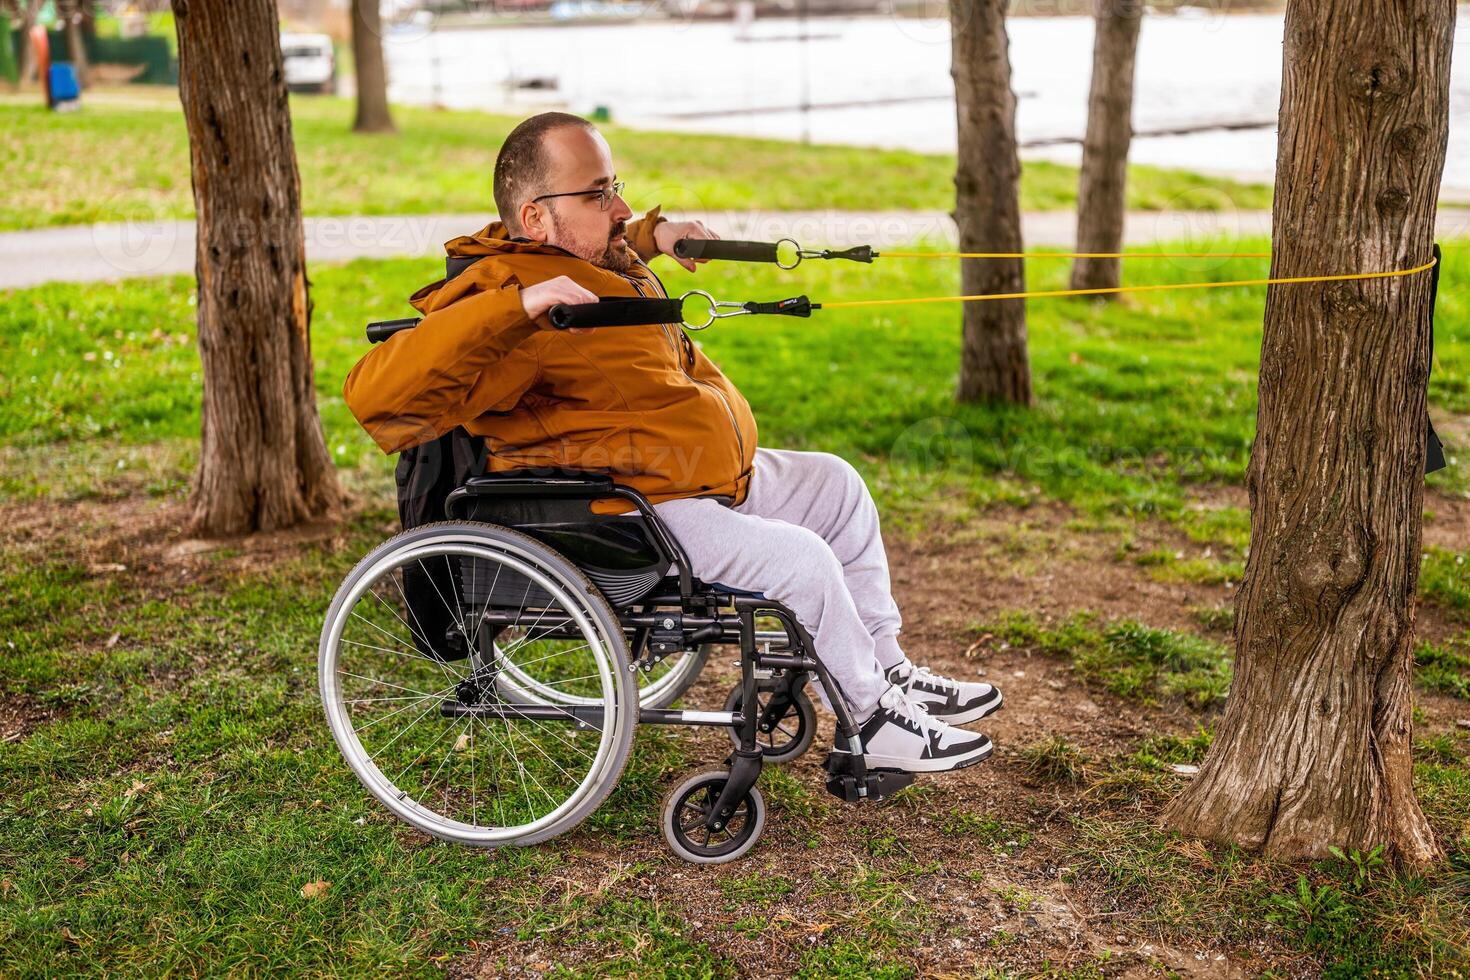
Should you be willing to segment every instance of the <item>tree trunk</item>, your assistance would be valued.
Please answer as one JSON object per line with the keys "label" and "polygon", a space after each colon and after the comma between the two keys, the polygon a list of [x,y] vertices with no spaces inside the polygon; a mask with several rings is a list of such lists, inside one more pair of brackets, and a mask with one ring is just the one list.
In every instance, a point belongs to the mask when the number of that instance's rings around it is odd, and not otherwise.
{"label": "tree trunk", "polygon": [[356,74],[356,115],[353,131],[372,133],[390,133],[395,131],[387,100],[386,75],[382,46],[380,8],[377,0],[352,0],[352,37]]}
{"label": "tree trunk", "polygon": [[82,87],[86,87],[90,79],[89,63],[87,58],[83,28],[85,0],[72,0],[64,6],[64,15],[66,23],[66,33],[69,58],[76,71],[79,83]]}
{"label": "tree trunk", "polygon": [[[1247,477],[1252,513],[1251,550],[1236,601],[1236,671],[1227,709],[1200,773],[1166,812],[1169,824],[1186,832],[1291,858],[1327,856],[1329,846],[1365,851],[1379,845],[1404,864],[1426,864],[1440,851],[1414,795],[1410,760],[1414,599],[1420,562],[1430,278],[1423,273],[1412,277],[1272,287],[1267,297],[1259,386],[1258,429]],[[1454,0],[1291,0],[1287,9],[1273,236],[1273,277],[1384,270],[1420,265],[1430,259],[1437,197],[1445,156]]]}
{"label": "tree trunk", "polygon": [[[955,82],[958,129],[955,219],[962,251],[1020,252],[1022,247],[1019,193],[1020,168],[1015,131],[1016,100],[1012,88],[1005,19],[1006,0],[953,0],[949,5],[952,27],[952,76]],[[1032,397],[1027,349],[1026,310],[1022,299],[963,304],[963,341],[957,399],[963,402],[1001,402],[1029,405]],[[962,293],[967,294],[1020,292],[1024,289],[1024,268],[1021,260],[962,260]]]}
{"label": "tree trunk", "polygon": [[191,531],[207,535],[228,535],[281,528],[332,513],[341,497],[316,408],[309,332],[310,314],[299,187],[274,0],[173,0],[179,43],[180,94],[190,139],[192,179],[197,218],[198,334],[204,381],[201,454],[191,496]]}
{"label": "tree trunk", "polygon": [[[1142,0],[1099,0],[1095,18],[1095,37],[1088,117],[1079,182],[1077,252],[1118,252],[1122,249],[1126,202],[1127,162],[1132,133],[1131,111],[1134,87],[1135,57],[1143,10]],[[1074,262],[1070,286],[1074,289],[1119,287],[1121,263],[1119,259],[1079,259]],[[1109,293],[1099,298],[1114,298]]]}
{"label": "tree trunk", "polygon": [[35,55],[30,35],[44,0],[26,0],[22,12],[20,27],[20,43],[17,55],[17,87],[28,85],[30,73],[35,69]]}

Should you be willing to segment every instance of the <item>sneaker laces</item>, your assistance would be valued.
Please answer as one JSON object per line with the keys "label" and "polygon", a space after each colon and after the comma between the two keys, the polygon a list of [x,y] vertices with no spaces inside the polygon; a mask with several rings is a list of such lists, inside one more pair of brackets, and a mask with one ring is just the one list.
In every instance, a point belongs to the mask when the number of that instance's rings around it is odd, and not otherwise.
{"label": "sneaker laces", "polygon": [[914,666],[905,681],[905,687],[915,682],[921,680],[948,690],[958,690],[958,684],[951,678],[933,673],[931,669],[926,666]]}
{"label": "sneaker laces", "polygon": [[901,686],[893,685],[880,701],[881,706],[887,709],[897,716],[906,720],[921,730],[941,730],[948,727],[947,723],[930,715],[925,704],[913,698]]}

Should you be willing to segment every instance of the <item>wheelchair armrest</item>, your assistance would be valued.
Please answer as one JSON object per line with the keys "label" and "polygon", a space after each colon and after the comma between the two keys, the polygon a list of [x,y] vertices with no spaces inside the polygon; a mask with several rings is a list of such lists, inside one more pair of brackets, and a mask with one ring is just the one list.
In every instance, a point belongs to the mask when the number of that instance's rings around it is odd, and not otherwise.
{"label": "wheelchair armrest", "polygon": [[450,500],[471,496],[521,496],[528,495],[566,497],[587,497],[618,494],[612,478],[607,475],[582,471],[556,469],[509,471],[471,478],[450,494]]}
{"label": "wheelchair armrest", "polygon": [[690,595],[691,574],[687,556],[642,493],[630,487],[616,484],[610,476],[593,472],[561,469],[508,470],[490,475],[473,477],[447,495],[444,514],[452,520],[461,519],[475,508],[475,500],[501,498],[511,507],[523,507],[525,502],[544,508],[545,520],[582,523],[620,519],[612,515],[598,516],[582,509],[568,510],[574,500],[590,502],[601,499],[619,499],[629,503],[646,528],[652,543],[665,561],[677,567],[684,596]]}

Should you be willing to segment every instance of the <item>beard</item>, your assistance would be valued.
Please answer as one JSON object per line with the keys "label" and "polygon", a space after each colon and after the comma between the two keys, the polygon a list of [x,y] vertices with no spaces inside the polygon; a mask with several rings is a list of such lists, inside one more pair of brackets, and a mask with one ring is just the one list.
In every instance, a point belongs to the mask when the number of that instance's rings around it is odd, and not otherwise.
{"label": "beard", "polygon": [[625,241],[614,243],[613,239],[626,232],[626,225],[622,221],[612,229],[608,239],[601,241],[589,240],[565,233],[554,210],[551,211],[551,223],[558,240],[557,244],[594,265],[619,273],[627,272],[633,264],[637,255]]}

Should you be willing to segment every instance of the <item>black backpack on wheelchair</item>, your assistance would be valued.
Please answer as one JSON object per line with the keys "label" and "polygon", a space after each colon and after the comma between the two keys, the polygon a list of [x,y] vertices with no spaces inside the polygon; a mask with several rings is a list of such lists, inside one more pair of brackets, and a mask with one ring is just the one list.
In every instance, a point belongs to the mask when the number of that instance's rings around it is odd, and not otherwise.
{"label": "black backpack on wheelchair", "polygon": [[[401,527],[406,531],[445,519],[445,502],[452,492],[485,469],[485,441],[457,427],[438,439],[401,451],[395,470],[396,494]],[[453,628],[454,622],[440,596],[459,592],[458,563],[454,562],[442,569],[404,568],[402,575],[406,601],[426,636],[412,633],[414,644],[425,656],[459,659],[468,654],[468,646]],[[447,637],[443,647],[430,643],[426,637]]]}

